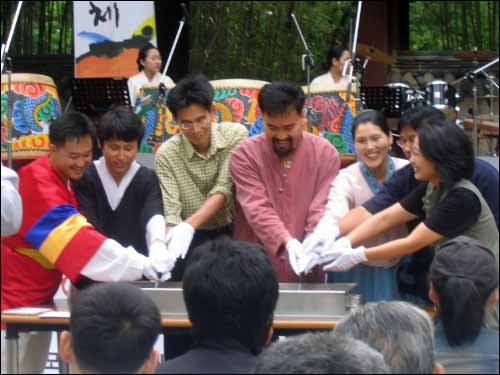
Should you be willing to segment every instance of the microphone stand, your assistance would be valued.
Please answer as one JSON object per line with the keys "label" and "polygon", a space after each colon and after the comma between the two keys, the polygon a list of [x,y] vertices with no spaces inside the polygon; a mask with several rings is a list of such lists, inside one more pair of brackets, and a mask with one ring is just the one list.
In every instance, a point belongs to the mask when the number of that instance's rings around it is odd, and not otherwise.
{"label": "microphone stand", "polygon": [[8,167],[12,169],[13,165],[12,133],[12,102],[12,69],[11,58],[8,56],[11,44],[22,6],[23,1],[19,1],[16,10],[11,26],[6,44],[2,44],[1,55],[1,72],[3,73],[6,67],[7,79],[7,127],[7,153]]}
{"label": "microphone stand", "polygon": [[[362,8],[362,1],[358,1],[357,8],[356,20],[354,34],[352,46],[351,57],[351,61],[352,61],[351,65],[354,66],[354,65],[356,61],[356,54],[358,34],[360,21],[360,17]],[[352,84],[352,80],[353,68],[354,67],[352,67],[349,74],[349,82],[347,87],[346,98],[346,103],[349,103],[350,98],[351,94]],[[345,70],[345,65],[344,67],[344,72]]]}
{"label": "microphone stand", "polygon": [[165,77],[168,69],[172,59],[175,50],[182,31],[185,23],[186,23],[188,16],[187,10],[185,4],[181,2],[181,6],[183,11],[183,16],[180,22],[179,21],[179,26],[176,35],[171,49],[165,66],[162,74],[162,78],[161,80],[162,82]]}
{"label": "microphone stand", "polygon": [[[302,70],[306,70],[307,87],[307,91],[306,98],[309,99],[310,97],[311,78],[310,73],[311,69],[314,65],[313,57],[312,53],[307,44],[297,20],[294,12],[290,12],[289,16],[294,23],[303,44],[305,53],[301,56],[302,66]],[[308,130],[310,132],[312,131],[312,127],[310,119],[311,108],[308,106],[306,109],[306,114]]]}
{"label": "microphone stand", "polygon": [[452,86],[457,84],[466,79],[472,80],[473,84],[472,93],[473,91],[473,120],[472,137],[473,151],[476,156],[478,152],[479,143],[478,130],[478,121],[479,109],[478,98],[477,75],[479,73],[483,73],[498,89],[498,84],[493,80],[486,74],[485,75],[484,70],[498,63],[500,58],[496,58],[483,66],[478,68],[473,71],[467,73],[461,78],[451,83]]}

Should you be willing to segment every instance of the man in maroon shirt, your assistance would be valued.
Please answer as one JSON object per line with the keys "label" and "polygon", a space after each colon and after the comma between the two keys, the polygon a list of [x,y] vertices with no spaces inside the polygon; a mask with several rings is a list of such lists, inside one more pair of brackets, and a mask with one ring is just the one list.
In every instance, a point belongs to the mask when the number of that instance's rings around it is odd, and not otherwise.
{"label": "man in maroon shirt", "polygon": [[293,83],[285,81],[276,81],[261,88],[258,100],[263,115],[264,133],[242,142],[231,156],[230,171],[236,188],[237,210],[234,231],[235,239],[258,243],[264,246],[271,258],[280,282],[312,281],[317,282],[322,281],[323,274],[319,269],[299,279],[305,258],[302,243],[305,237],[313,231],[323,214],[332,180],[337,174],[340,167],[340,158],[334,146],[322,138],[303,131],[305,123],[304,105],[305,96],[301,88]]}

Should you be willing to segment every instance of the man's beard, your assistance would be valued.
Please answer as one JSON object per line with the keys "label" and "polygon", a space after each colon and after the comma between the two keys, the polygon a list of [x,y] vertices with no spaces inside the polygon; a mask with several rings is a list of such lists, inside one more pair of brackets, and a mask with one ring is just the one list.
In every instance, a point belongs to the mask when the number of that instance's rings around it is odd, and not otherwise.
{"label": "man's beard", "polygon": [[279,141],[275,138],[272,139],[273,149],[276,154],[280,157],[285,157],[290,155],[293,151],[293,139],[290,135],[287,140],[289,147],[285,149],[280,147],[279,142],[281,141]]}

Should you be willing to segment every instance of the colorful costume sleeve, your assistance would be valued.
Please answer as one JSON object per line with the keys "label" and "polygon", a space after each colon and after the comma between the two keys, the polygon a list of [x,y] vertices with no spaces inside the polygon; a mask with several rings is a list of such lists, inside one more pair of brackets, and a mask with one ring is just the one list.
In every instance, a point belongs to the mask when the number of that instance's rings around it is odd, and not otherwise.
{"label": "colorful costume sleeve", "polygon": [[74,195],[50,166],[48,159],[38,165],[43,168],[26,168],[20,171],[20,193],[23,199],[23,223],[19,232],[19,237],[45,258],[74,283],[79,279],[81,270],[95,254],[106,238],[94,229],[84,216],[79,213],[76,200]]}

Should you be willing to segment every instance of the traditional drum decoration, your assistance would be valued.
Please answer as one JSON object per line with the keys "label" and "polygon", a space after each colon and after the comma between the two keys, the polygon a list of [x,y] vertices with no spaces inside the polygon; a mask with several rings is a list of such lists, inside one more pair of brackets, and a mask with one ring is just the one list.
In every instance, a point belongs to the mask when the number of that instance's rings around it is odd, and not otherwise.
{"label": "traditional drum decoration", "polygon": [[224,121],[241,123],[248,129],[250,134],[253,135],[262,132],[262,115],[258,106],[258,96],[261,88],[269,82],[256,80],[240,79],[227,79],[225,80],[216,80],[210,82],[214,88],[214,99],[216,111],[215,121],[220,122]]}
{"label": "traditional drum decoration", "polygon": [[[352,84],[351,91],[351,95],[349,99],[349,103],[346,103],[346,85],[316,85],[312,86],[306,101],[307,119],[307,130],[315,134],[321,135],[334,144],[340,154],[347,154],[354,153],[354,146],[351,132],[353,119],[356,114],[355,97],[357,90],[356,86]],[[308,87],[304,85],[303,89],[306,94],[308,91]],[[341,136],[327,136],[331,133],[337,134]]]}
{"label": "traditional drum decoration", "polygon": [[160,92],[158,84],[145,84],[139,91],[136,103],[135,110],[144,126],[145,130],[144,136],[139,149],[140,153],[154,153],[163,142],[179,132],[176,124],[171,113],[166,106],[166,99],[173,86],[166,87],[165,92]]}
{"label": "traditional drum decoration", "polygon": [[54,81],[48,76],[33,74],[17,73],[11,75],[11,89],[10,100],[8,94],[8,75],[1,74],[1,126],[2,158],[7,158],[8,126],[8,106],[11,105],[11,137],[13,154],[13,159],[30,159],[39,157],[48,152],[49,140],[48,135],[50,122],[59,116],[61,112],[59,97]]}

